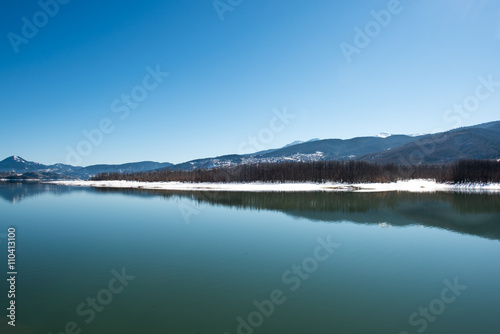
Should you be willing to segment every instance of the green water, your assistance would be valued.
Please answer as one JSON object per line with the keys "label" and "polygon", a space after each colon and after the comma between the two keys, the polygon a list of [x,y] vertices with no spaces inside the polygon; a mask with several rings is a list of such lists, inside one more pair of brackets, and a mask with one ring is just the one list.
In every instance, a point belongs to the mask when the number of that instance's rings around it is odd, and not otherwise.
{"label": "green water", "polygon": [[[8,226],[15,226],[17,235],[16,328],[7,325],[6,310],[1,315],[0,333],[170,333],[174,334],[231,333],[360,333],[492,333],[500,334],[500,195],[442,193],[436,194],[382,193],[237,193],[215,192],[195,193],[77,188],[46,185],[0,184],[0,244],[5,278],[7,270],[6,234]],[[2,278],[1,309],[7,308],[7,285]]]}

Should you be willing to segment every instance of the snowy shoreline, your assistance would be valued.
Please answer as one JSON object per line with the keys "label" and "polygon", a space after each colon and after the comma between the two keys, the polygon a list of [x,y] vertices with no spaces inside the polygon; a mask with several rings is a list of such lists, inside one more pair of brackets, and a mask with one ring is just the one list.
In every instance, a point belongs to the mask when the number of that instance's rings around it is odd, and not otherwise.
{"label": "snowy shoreline", "polygon": [[266,183],[262,182],[246,183],[200,183],[166,182],[146,182],[124,181],[51,181],[43,183],[60,185],[105,188],[141,189],[156,190],[206,191],[262,192],[306,192],[317,191],[346,192],[385,192],[394,191],[419,192],[500,192],[500,183],[478,184],[458,184],[438,183],[433,180],[425,180],[417,179],[415,180],[401,181],[390,183],[371,183],[357,184],[335,183]]}

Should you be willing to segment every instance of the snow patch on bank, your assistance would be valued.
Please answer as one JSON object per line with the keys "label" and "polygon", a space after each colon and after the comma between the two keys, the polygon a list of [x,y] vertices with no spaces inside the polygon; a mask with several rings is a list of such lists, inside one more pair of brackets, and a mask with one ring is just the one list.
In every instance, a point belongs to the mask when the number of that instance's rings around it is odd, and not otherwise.
{"label": "snow patch on bank", "polygon": [[166,182],[146,182],[124,181],[52,181],[47,183],[60,185],[111,188],[121,188],[163,190],[204,191],[229,191],[252,192],[298,192],[321,191],[341,191],[364,192],[382,192],[395,191],[418,192],[457,191],[455,192],[500,192],[500,183],[480,184],[462,184],[458,185],[446,183],[438,183],[432,180],[418,180],[401,181],[390,183],[373,183],[357,184],[335,183],[266,183],[262,182],[246,183],[200,183]]}

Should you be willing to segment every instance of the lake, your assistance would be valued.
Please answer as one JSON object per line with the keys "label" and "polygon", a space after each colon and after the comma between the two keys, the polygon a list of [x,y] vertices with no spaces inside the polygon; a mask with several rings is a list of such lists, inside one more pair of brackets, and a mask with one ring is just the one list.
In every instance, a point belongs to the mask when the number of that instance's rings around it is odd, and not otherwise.
{"label": "lake", "polygon": [[7,227],[15,226],[17,243],[16,328],[6,326],[6,294],[2,292],[2,333],[171,333],[175,334],[234,333],[314,333],[318,334],[415,333],[500,333],[500,195],[460,193],[335,193],[329,192],[293,193],[197,192],[96,189],[38,184],[4,183],[0,185],[1,235],[4,275],[7,271]]}

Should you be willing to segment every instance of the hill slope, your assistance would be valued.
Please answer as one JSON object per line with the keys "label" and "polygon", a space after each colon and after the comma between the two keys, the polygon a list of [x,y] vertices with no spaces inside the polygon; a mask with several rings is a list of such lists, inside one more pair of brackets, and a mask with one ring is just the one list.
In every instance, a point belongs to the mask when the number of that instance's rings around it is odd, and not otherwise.
{"label": "hill slope", "polygon": [[475,126],[457,129],[433,135],[421,136],[416,140],[388,151],[384,151],[362,155],[356,159],[383,164],[389,163],[402,164],[429,164],[446,163],[464,159],[500,159],[500,122],[492,122]]}
{"label": "hill slope", "polygon": [[63,164],[45,165],[35,162],[31,162],[17,156],[12,156],[0,161],[0,171],[4,178],[13,178],[17,177],[26,178],[57,179],[63,176],[73,178],[79,178],[83,179],[102,172],[138,172],[166,168],[174,164],[168,163],[162,163],[146,161],[144,162],[130,163],[118,165],[95,165],[84,167],[77,167]]}
{"label": "hill slope", "polygon": [[175,165],[168,163],[161,163],[148,161],[115,165],[96,165],[84,167],[77,167],[63,164],[45,165],[28,161],[16,156],[10,157],[0,162],[0,177],[9,177],[24,176],[43,178],[57,178],[64,177],[85,179],[102,172],[140,172],[167,168],[177,170],[209,169],[216,167],[227,167],[239,164],[271,163],[293,161],[310,161],[349,160],[365,161],[381,164],[393,163],[398,165],[417,164],[430,164],[447,163],[463,159],[480,159],[495,160],[500,159],[500,121],[460,128],[437,134],[415,136],[386,134],[372,137],[359,137],[345,140],[339,139],[312,140],[305,142],[296,142],[277,149],[272,149],[251,154],[239,155],[234,154],[210,158],[197,159]]}

